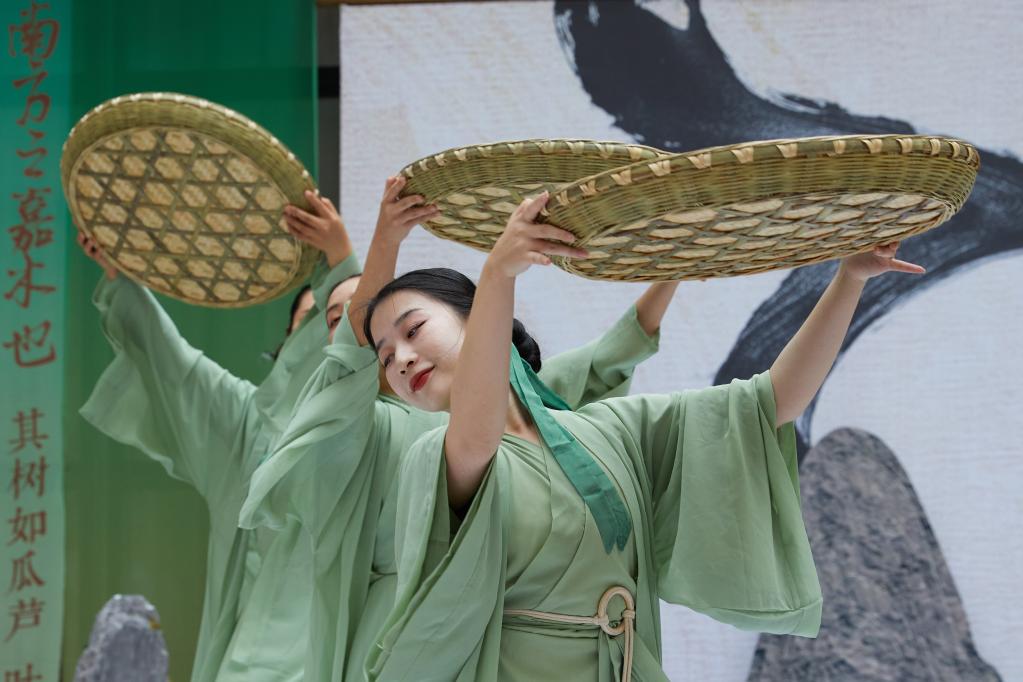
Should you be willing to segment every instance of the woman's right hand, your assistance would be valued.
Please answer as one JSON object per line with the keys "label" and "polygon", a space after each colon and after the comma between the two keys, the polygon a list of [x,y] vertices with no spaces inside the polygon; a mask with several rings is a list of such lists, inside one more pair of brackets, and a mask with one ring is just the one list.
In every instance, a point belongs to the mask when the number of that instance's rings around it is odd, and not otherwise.
{"label": "woman's right hand", "polygon": [[117,269],[112,266],[97,243],[83,232],[78,232],[77,241],[87,257],[97,263],[103,270],[107,280],[113,280],[117,277],[118,273]]}
{"label": "woman's right hand", "polygon": [[516,277],[534,264],[549,265],[551,261],[549,256],[556,255],[572,258],[584,258],[588,256],[588,251],[569,245],[577,239],[571,232],[549,225],[536,223],[536,218],[549,199],[549,194],[545,192],[536,197],[524,200],[511,215],[503,232],[496,242],[487,259],[485,268],[510,278]]}
{"label": "woman's right hand", "polygon": [[399,194],[406,184],[405,176],[394,177],[389,177],[385,184],[385,190],[380,206],[374,239],[383,239],[396,245],[406,238],[416,224],[430,219],[440,212],[434,205],[423,206],[424,196],[416,195],[399,198]]}

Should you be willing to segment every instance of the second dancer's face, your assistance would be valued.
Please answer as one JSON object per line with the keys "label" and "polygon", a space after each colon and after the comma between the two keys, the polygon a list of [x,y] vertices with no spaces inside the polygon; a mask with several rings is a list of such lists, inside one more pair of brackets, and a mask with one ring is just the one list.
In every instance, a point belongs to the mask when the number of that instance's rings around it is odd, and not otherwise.
{"label": "second dancer's face", "polygon": [[378,357],[388,381],[398,397],[413,406],[426,411],[446,411],[450,409],[450,394],[454,371],[464,337],[464,321],[455,311],[445,304],[418,292],[405,290],[396,292],[376,305],[370,325]]}

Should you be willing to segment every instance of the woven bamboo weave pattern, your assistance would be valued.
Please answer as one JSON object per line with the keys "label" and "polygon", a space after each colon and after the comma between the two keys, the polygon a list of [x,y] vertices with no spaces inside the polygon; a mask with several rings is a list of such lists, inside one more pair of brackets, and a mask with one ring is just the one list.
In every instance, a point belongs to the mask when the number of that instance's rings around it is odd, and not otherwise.
{"label": "woven bamboo weave pattern", "polygon": [[319,254],[287,233],[281,212],[288,203],[307,206],[302,192],[315,186],[300,162],[271,134],[243,116],[221,106],[184,95],[151,93],[116,98],[95,108],[78,122],[65,143],[61,166],[65,194],[77,227],[96,240],[117,268],[140,283],[168,296],[209,307],[242,307],[274,299],[307,277]]}
{"label": "woven bamboo weave pattern", "polygon": [[452,149],[420,160],[401,170],[407,181],[403,195],[419,194],[438,206],[440,214],[423,226],[438,237],[455,240],[481,250],[489,250],[502,231],[510,214],[523,199],[544,190],[554,191],[583,176],[602,172],[641,160],[651,160],[666,156],[664,152],[639,145],[558,139],[554,140],[526,140]]}
{"label": "woven bamboo weave pattern", "polygon": [[[530,182],[524,164],[514,167],[514,185],[500,183],[509,170],[496,166],[472,169],[456,180],[450,166],[468,162],[452,152],[443,154],[444,165],[425,159],[405,169],[408,176],[427,186],[422,174],[432,173],[431,181],[449,191],[442,203],[446,211],[428,226],[433,233],[480,248],[490,248],[519,197],[547,188],[552,194],[543,218],[579,236],[576,244],[591,251],[585,260],[553,259],[563,269],[588,278],[633,281],[706,279],[795,267],[865,251],[879,244],[900,240],[933,228],[948,220],[966,201],[980,165],[976,148],[965,142],[938,136],[848,136],[765,141],[726,146],[670,155],[644,148],[654,156],[559,184],[543,175],[544,182]],[[449,190],[452,185],[470,186],[474,177],[484,177],[485,196],[506,192],[498,209],[478,199],[479,190]]]}

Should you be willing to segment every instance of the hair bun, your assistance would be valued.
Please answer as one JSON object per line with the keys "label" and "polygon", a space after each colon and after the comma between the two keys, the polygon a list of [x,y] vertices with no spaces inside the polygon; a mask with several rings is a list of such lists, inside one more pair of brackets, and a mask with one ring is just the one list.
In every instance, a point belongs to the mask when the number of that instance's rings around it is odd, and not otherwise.
{"label": "hair bun", "polygon": [[539,372],[541,368],[541,355],[539,346],[535,339],[527,332],[524,326],[518,319],[513,319],[512,341],[519,354],[530,366],[535,372]]}

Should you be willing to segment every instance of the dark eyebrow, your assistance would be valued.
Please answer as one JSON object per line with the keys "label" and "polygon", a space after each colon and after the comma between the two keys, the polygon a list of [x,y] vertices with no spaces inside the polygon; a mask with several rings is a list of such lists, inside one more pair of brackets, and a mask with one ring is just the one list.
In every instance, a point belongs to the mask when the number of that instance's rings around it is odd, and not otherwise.
{"label": "dark eyebrow", "polygon": [[[413,308],[407,310],[397,317],[393,325],[394,328],[399,327],[409,315],[420,310],[417,308]],[[375,345],[375,350],[379,353],[380,348],[386,342],[386,337],[379,340]]]}

